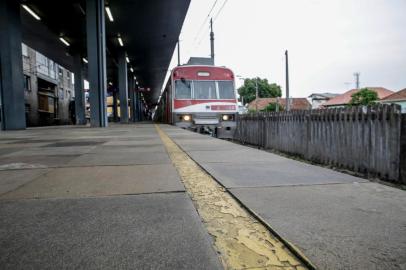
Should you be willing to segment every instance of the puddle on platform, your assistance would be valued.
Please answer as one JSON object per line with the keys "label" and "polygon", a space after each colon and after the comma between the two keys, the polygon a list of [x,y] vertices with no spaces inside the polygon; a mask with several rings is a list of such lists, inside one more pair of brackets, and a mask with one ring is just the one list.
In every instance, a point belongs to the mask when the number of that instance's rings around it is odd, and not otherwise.
{"label": "puddle on platform", "polygon": [[209,233],[213,237],[215,249],[219,254],[223,264],[226,269],[291,269],[298,270],[307,269],[286,247],[286,246],[271,234],[267,228],[260,223],[243,208],[238,203],[231,195],[210,176],[205,172],[184,152],[157,126],[157,130],[160,135],[163,142],[174,165],[177,169],[182,181]]}

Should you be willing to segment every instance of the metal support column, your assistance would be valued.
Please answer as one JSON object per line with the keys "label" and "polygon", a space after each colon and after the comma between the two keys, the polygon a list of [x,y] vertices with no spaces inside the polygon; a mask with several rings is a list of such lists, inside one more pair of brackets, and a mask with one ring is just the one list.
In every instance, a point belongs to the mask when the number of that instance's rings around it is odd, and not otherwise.
{"label": "metal support column", "polygon": [[85,107],[85,98],[84,85],[83,81],[84,81],[83,75],[82,64],[82,60],[80,54],[78,54],[74,56],[74,70],[75,86],[74,84],[75,90],[74,88],[75,94],[75,110],[76,124],[78,125],[82,125],[86,124]]}
{"label": "metal support column", "polygon": [[128,76],[127,69],[126,54],[124,51],[120,51],[122,52],[119,52],[118,67],[118,86],[119,90],[120,106],[120,122],[123,123],[128,123],[129,119],[128,114]]}
{"label": "metal support column", "polygon": [[135,118],[134,118],[137,123],[139,120],[139,106],[138,102],[139,98],[138,87],[136,84],[135,88],[134,97],[135,101],[134,99],[135,114]]}
{"label": "metal support column", "polygon": [[108,126],[106,107],[107,84],[106,79],[106,55],[105,32],[104,0],[86,0],[86,11],[87,33],[87,45],[88,67],[90,90],[89,94],[91,115],[91,126],[96,127],[104,127]]}
{"label": "metal support column", "polygon": [[136,114],[135,119],[137,122],[140,121],[140,105],[138,103],[139,98],[139,94],[137,90],[135,93],[135,108]]}
{"label": "metal support column", "polygon": [[116,89],[113,93],[113,122],[118,122],[118,107],[117,96],[117,92]]}
{"label": "metal support column", "polygon": [[138,118],[137,116],[138,121],[142,121],[142,112],[141,97],[140,92],[137,92],[137,106]]}
{"label": "metal support column", "polygon": [[132,77],[130,77],[129,80],[129,88],[130,96],[131,104],[130,102],[131,118],[130,116],[131,122],[136,122],[136,101],[135,88],[136,84],[135,83],[135,79]]}
{"label": "metal support column", "polygon": [[1,0],[0,3],[0,87],[1,129],[6,130],[17,130],[26,128],[25,112],[24,91],[23,78],[22,55],[21,42],[22,44],[21,29],[20,6],[19,1],[11,0]]}

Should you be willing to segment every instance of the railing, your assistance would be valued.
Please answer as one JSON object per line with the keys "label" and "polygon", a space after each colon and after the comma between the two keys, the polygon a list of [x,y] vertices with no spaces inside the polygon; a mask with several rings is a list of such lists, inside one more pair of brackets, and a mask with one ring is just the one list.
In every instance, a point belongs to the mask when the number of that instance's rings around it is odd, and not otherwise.
{"label": "railing", "polygon": [[237,141],[300,156],[305,159],[319,163],[347,169],[373,177],[377,177],[396,182],[402,181],[400,174],[401,155],[401,133],[402,117],[399,105],[380,105],[319,110],[261,113],[241,115],[237,118],[237,129],[235,135]]}

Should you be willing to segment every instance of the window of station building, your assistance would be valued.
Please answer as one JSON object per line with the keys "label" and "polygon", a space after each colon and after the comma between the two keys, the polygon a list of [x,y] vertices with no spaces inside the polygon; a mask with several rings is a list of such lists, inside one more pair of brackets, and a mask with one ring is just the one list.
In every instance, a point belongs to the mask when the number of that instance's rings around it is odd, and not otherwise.
{"label": "window of station building", "polygon": [[191,85],[191,81],[185,80],[176,80],[175,83],[175,98],[180,99],[191,99],[192,95]]}
{"label": "window of station building", "polygon": [[63,100],[64,98],[64,90],[65,89],[61,88],[59,90],[58,96],[59,94],[59,99]]}
{"label": "window of station building", "polygon": [[235,93],[234,85],[232,81],[218,81],[219,95],[219,99],[234,99],[236,98]]}
{"label": "window of station building", "polygon": [[26,45],[22,43],[22,54],[24,57],[28,57],[29,56],[28,53],[28,49],[27,45]]}
{"label": "window of station building", "polygon": [[217,99],[216,90],[216,86],[215,81],[194,81],[194,99]]}
{"label": "window of station building", "polygon": [[48,69],[49,77],[53,79],[57,79],[56,70],[56,65],[52,60],[48,59]]}
{"label": "window of station building", "polygon": [[24,75],[24,90],[30,92],[31,90],[31,80],[30,76]]}

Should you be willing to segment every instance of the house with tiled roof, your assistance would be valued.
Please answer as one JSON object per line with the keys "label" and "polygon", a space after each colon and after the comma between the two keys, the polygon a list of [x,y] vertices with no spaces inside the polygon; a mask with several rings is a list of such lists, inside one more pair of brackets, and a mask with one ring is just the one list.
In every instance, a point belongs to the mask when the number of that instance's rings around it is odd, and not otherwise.
{"label": "house with tiled roof", "polygon": [[406,88],[402,90],[401,90],[390,95],[382,99],[381,99],[380,103],[387,104],[397,104],[401,106],[402,113],[406,113]]}
{"label": "house with tiled roof", "polygon": [[[325,108],[343,107],[349,104],[352,98],[353,97],[351,96],[361,90],[359,89],[353,89],[346,92],[331,99],[322,105]],[[364,87],[377,93],[379,100],[383,99],[388,96],[394,93],[394,92],[385,88],[381,87]]]}
{"label": "house with tiled roof", "polygon": [[[282,108],[286,108],[286,99],[284,98],[258,98],[249,103],[248,108],[250,110],[256,110],[260,111],[265,109],[268,105],[272,103],[277,104]],[[291,98],[289,99],[290,103],[290,109],[293,110],[306,110],[311,109],[311,105],[309,101],[305,98]]]}
{"label": "house with tiled roof", "polygon": [[331,93],[325,92],[327,93],[312,93],[309,97],[311,101],[312,107],[312,109],[317,109],[325,103],[331,99],[339,95],[340,94]]}

